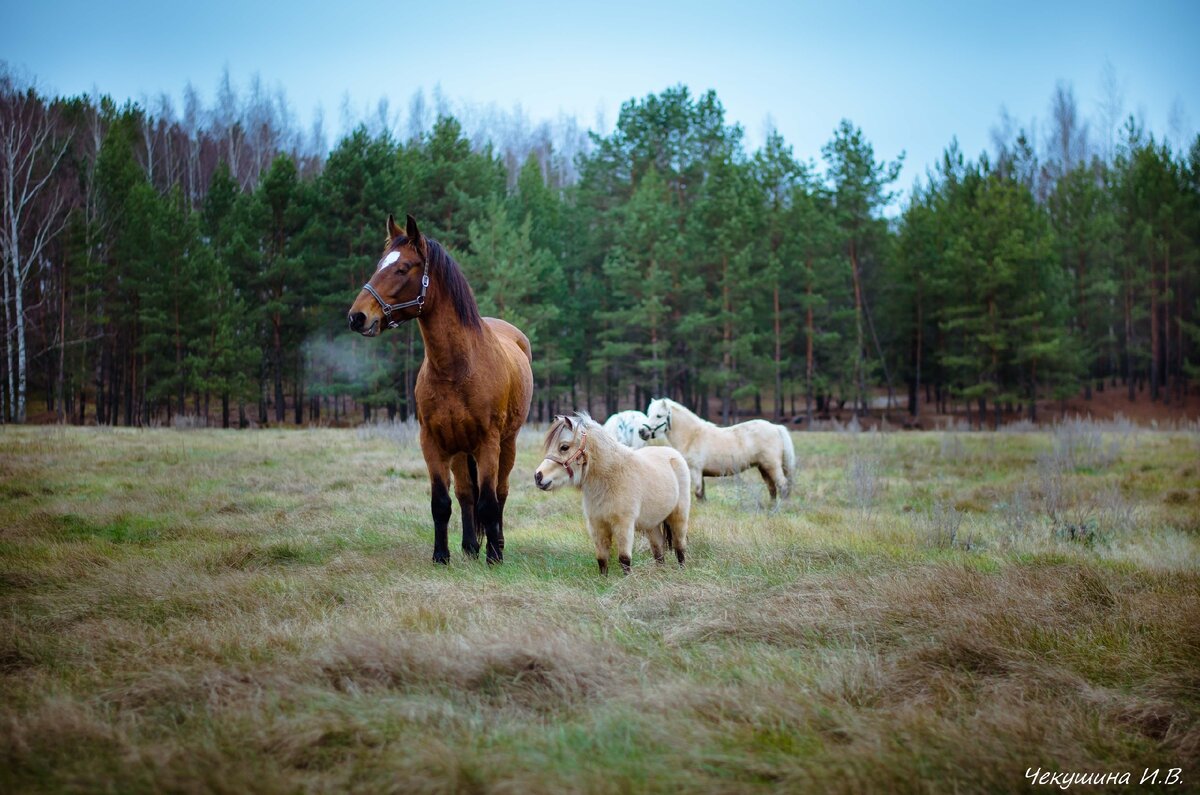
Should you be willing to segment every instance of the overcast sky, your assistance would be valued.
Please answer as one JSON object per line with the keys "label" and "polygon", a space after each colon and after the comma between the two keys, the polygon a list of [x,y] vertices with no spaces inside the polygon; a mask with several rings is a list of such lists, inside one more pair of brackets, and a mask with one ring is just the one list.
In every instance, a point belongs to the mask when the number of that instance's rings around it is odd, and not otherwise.
{"label": "overcast sky", "polygon": [[907,188],[956,136],[970,157],[987,148],[1002,105],[1020,123],[1048,119],[1050,96],[1060,80],[1073,86],[1082,111],[1094,116],[1103,93],[1101,75],[1109,62],[1122,88],[1126,108],[1160,136],[1194,136],[1200,112],[1200,0],[1129,2],[828,2],[612,2],[608,3],[456,2],[293,2],[265,7],[249,2],[58,2],[51,0],[0,0],[0,59],[36,78],[43,90],[69,95],[98,89],[120,99],[168,93],[178,98],[190,80],[210,104],[224,67],[241,88],[257,73],[269,88],[282,88],[303,124],[322,107],[331,137],[338,132],[344,100],[360,113],[386,95],[394,108],[405,109],[414,90],[439,88],[450,101],[510,108],[518,102],[534,121],[573,113],[587,127],[601,115],[611,127],[622,101],[683,83],[695,92],[715,88],[731,119],[744,125],[750,147],[758,146],[769,117],[802,159],[815,158],[843,116],[861,127],[881,159],[908,152],[900,187]]}

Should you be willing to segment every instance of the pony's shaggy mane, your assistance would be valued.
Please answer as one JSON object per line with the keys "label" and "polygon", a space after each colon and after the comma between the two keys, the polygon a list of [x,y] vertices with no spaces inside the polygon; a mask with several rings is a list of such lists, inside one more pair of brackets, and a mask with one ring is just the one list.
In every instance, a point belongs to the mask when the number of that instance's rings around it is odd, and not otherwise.
{"label": "pony's shaggy mane", "polygon": [[[452,258],[441,244],[429,237],[423,235],[427,251],[427,265],[431,281],[436,279],[447,295],[461,323],[465,327],[482,331],[482,319],[472,290],[458,263]],[[388,250],[397,250],[410,242],[406,236],[401,235],[389,241]]]}
{"label": "pony's shaggy mane", "polygon": [[556,417],[546,432],[543,442],[543,452],[548,452],[558,434],[565,425],[568,419],[572,419],[573,423],[586,426],[596,424],[595,422],[586,411],[579,411],[570,416],[566,415],[561,415]]}

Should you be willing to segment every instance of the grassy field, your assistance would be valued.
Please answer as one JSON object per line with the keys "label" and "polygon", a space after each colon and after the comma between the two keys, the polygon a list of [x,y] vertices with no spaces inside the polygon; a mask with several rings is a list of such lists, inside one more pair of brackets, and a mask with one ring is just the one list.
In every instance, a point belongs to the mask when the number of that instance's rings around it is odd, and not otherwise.
{"label": "grassy field", "polygon": [[496,570],[456,554],[449,568],[434,567],[425,471],[410,429],[205,432],[0,427],[0,791],[745,792],[777,790],[927,792],[1025,790],[1025,770],[1131,773],[1135,785],[1145,768],[1183,767],[1181,792],[1200,783],[1200,434],[1077,424],[1039,433],[796,434],[800,468],[793,499],[777,514],[764,510],[765,490],[758,476],[709,481],[709,500],[694,508],[687,570],[653,565],[644,539],[635,550],[632,576],[598,576],[575,492],[540,494],[531,484],[540,449],[533,431],[523,438],[506,520],[506,562]]}

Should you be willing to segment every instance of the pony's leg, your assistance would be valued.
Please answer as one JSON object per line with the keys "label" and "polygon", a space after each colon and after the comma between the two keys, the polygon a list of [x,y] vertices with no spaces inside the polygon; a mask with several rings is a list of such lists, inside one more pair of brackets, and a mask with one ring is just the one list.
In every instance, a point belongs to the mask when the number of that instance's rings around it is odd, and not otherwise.
{"label": "pony's leg", "polygon": [[765,482],[771,499],[777,506],[778,500],[777,474],[771,471],[767,466],[759,465],[757,469]]}
{"label": "pony's leg", "polygon": [[664,530],[669,531],[669,526],[665,524],[661,526],[655,526],[648,531],[647,535],[656,563],[660,565],[664,564]]}
{"label": "pony's leg", "polygon": [[701,500],[705,499],[705,488],[703,470],[691,470],[691,478],[694,488],[694,492],[696,497]]}
{"label": "pony's leg", "polygon": [[460,509],[462,525],[462,551],[470,558],[477,558],[480,544],[476,531],[475,514],[476,504],[478,500],[477,475],[473,461],[468,454],[457,454],[451,460],[451,469],[453,473],[455,494]]}
{"label": "pony's leg", "polygon": [[497,499],[499,508],[498,545],[501,555],[504,547],[504,510],[509,492],[509,476],[515,462],[516,452],[516,435],[501,440],[498,467],[497,490]]}
{"label": "pony's leg", "polygon": [[447,458],[428,437],[425,428],[421,426],[421,447],[426,462],[431,484],[431,511],[434,524],[434,540],[433,563],[448,564],[450,558],[448,544],[448,523],[452,512],[449,492],[450,470]]}
{"label": "pony's leg", "polygon": [[690,506],[678,506],[668,517],[664,523],[671,528],[677,560],[680,567],[684,566],[686,554],[689,517]]}
{"label": "pony's leg", "polygon": [[607,576],[612,538],[611,533],[611,528],[606,525],[589,522],[589,530],[595,547],[597,564],[601,575]]}
{"label": "pony's leg", "polygon": [[618,559],[624,574],[629,574],[631,570],[632,554],[632,550],[634,541],[635,529],[632,522],[624,527],[617,529]]}
{"label": "pony's leg", "polygon": [[500,532],[500,505],[497,492],[500,449],[499,440],[493,439],[485,442],[476,452],[479,491],[476,512],[477,526],[482,526],[486,537],[486,558],[489,564],[503,562],[502,548],[499,542]]}

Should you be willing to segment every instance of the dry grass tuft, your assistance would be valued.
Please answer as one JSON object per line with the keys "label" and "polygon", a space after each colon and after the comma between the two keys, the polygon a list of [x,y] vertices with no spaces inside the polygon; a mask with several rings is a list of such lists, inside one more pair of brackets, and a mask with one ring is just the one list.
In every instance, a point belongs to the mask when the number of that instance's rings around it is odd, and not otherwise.
{"label": "dry grass tuft", "polygon": [[1088,771],[1172,767],[1200,755],[1200,504],[1195,498],[1195,432],[1137,433],[1120,425],[1069,425],[1050,433],[802,433],[794,498],[764,513],[765,489],[756,479],[714,478],[693,512],[688,567],[654,566],[644,541],[635,548],[632,576],[597,577],[576,494],[539,494],[529,476],[540,455],[538,429],[522,434],[506,519],[506,563],[497,569],[455,555],[449,568],[431,566],[427,483],[411,426],[383,424],[356,431],[0,429],[0,791],[435,792],[1010,791],[1026,785],[1025,768]]}
{"label": "dry grass tuft", "polygon": [[551,711],[616,691],[637,672],[637,666],[612,649],[562,631],[508,629],[511,640],[494,639],[481,632],[471,636],[436,635],[409,633],[399,636],[362,636],[340,641],[316,659],[322,676],[339,691],[351,693],[377,687],[406,691],[433,689],[479,697],[493,704]]}

